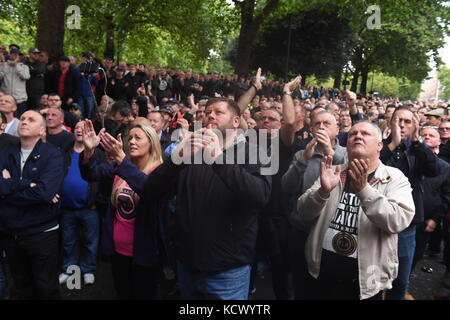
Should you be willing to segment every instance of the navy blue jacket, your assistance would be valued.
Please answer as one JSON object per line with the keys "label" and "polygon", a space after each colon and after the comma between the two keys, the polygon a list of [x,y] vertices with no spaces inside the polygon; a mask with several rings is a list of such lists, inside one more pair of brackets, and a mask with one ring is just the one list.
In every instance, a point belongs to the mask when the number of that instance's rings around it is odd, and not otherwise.
{"label": "navy blue jacket", "polygon": [[[412,194],[416,210],[412,223],[413,224],[423,223],[424,219],[423,194],[423,179],[426,177],[436,177],[440,172],[440,167],[438,164],[437,157],[425,144],[420,142],[413,144],[409,139],[404,143],[398,146],[396,150],[392,151],[388,148],[388,144],[391,142],[389,137],[388,139],[383,141],[384,145],[380,155],[380,160],[386,165],[395,167],[402,171],[404,175],[408,178],[412,188]],[[396,158],[396,152],[407,154],[406,155],[405,161],[401,161]]]}
{"label": "navy blue jacket", "polygon": [[[12,179],[4,179],[0,174],[0,228],[5,232],[16,235],[25,235],[38,233],[49,229],[58,225],[59,203],[55,204],[50,203],[60,189],[64,178],[64,165],[62,153],[51,145],[43,142],[39,140],[31,153],[24,166],[22,179],[20,169],[20,146],[16,146],[3,150],[0,156],[0,170],[7,169],[10,173]],[[30,183],[35,183],[36,187],[30,187]]]}
{"label": "navy blue jacket", "polygon": [[[97,161],[92,156],[87,164],[82,164],[83,158],[83,153],[80,157],[80,171],[83,178],[87,181],[99,181],[107,179],[112,181],[116,175],[125,180],[128,184],[139,196],[141,200],[138,203],[135,223],[133,253],[133,263],[137,265],[150,267],[154,266],[160,262],[161,252],[159,217],[168,211],[167,201],[154,200],[150,201],[143,199],[143,193],[144,185],[147,179],[147,175],[141,171],[126,157],[119,166]],[[103,224],[102,241],[102,250],[105,255],[113,255],[115,251],[114,246],[113,235],[115,215],[115,209],[110,202],[110,207],[105,216]]]}

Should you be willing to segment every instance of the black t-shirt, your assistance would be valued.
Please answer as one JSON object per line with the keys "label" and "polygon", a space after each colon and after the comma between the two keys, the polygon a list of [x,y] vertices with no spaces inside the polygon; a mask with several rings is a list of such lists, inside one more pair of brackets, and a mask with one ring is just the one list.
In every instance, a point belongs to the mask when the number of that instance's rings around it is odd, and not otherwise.
{"label": "black t-shirt", "polygon": [[[360,206],[360,202],[352,185],[350,176],[347,173],[344,189],[338,206],[335,214],[325,234],[323,244],[321,264],[320,277],[327,279],[333,279],[333,281],[349,281],[358,279],[358,256],[357,252],[358,242],[358,214]],[[373,177],[373,173],[368,176],[368,182]]]}

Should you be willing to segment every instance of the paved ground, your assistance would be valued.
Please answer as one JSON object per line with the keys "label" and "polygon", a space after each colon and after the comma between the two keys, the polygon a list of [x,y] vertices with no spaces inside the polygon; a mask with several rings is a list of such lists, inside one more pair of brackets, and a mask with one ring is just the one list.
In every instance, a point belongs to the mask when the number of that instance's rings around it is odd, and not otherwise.
{"label": "paved ground", "polygon": [[[425,257],[416,267],[415,271],[412,276],[410,286],[410,293],[418,300],[427,300],[430,296],[437,295],[450,295],[450,290],[444,288],[441,283],[442,278],[445,272],[445,267],[442,263],[442,257]],[[115,295],[109,262],[105,260],[99,260],[95,284],[91,286],[84,286],[79,290],[75,289],[69,290],[66,285],[61,285],[61,295],[64,300],[115,300]],[[252,298],[254,300],[273,300],[274,296],[272,291],[270,270],[257,276],[255,284],[256,291]],[[171,283],[166,283],[161,291],[169,292],[171,288]],[[422,271],[422,267],[431,267],[434,271],[430,273]],[[172,300],[175,297],[171,296]]]}
{"label": "paved ground", "polygon": [[[410,292],[417,300],[425,300],[434,295],[446,295],[450,294],[450,290],[444,288],[441,284],[441,279],[445,272],[445,267],[442,263],[441,257],[425,257],[416,267],[411,279]],[[99,261],[99,266],[96,279],[96,283],[92,286],[88,286],[84,287],[80,290],[68,290],[66,286],[61,286],[63,299],[68,300],[104,300],[115,299],[114,288],[113,288],[109,262],[103,261]],[[257,300],[270,300],[274,299],[271,284],[271,279],[270,270],[257,277],[256,282],[256,292],[251,298]],[[430,273],[422,271],[422,267],[431,267],[434,271]],[[163,291],[167,291],[171,288],[165,287]]]}

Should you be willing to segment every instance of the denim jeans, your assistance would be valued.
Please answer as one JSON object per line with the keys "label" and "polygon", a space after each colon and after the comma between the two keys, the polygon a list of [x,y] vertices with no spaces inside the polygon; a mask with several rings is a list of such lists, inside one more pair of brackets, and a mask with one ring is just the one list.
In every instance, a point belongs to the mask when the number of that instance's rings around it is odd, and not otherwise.
{"label": "denim jeans", "polygon": [[[66,272],[68,267],[72,265],[79,265],[82,273],[93,273],[96,268],[96,262],[99,237],[99,217],[97,211],[88,209],[72,210],[68,210],[63,208],[61,218],[63,249],[63,259],[62,272]],[[83,250],[81,250],[82,257],[79,260],[79,238],[78,225],[81,229],[81,233],[83,238]]]}
{"label": "denim jeans", "polygon": [[85,119],[92,119],[92,117],[94,113],[95,104],[94,99],[96,99],[92,96],[81,96],[79,100],[79,106],[80,104],[82,114]]}
{"label": "denim jeans", "polygon": [[4,254],[3,250],[0,250],[0,301],[5,299],[6,290],[7,286],[6,279],[6,274],[4,264]]}
{"label": "denim jeans", "polygon": [[182,300],[248,300],[250,276],[250,265],[247,265],[240,267],[217,273],[203,272],[198,272],[192,271],[185,267],[182,263],[178,262],[177,264],[178,270],[178,275],[181,297]]}
{"label": "denim jeans", "polygon": [[409,284],[409,280],[412,268],[413,260],[415,251],[416,243],[415,239],[416,229],[416,225],[410,225],[408,228],[398,234],[398,256],[399,262],[398,275],[396,279],[394,280],[392,289],[387,291],[387,296],[388,300],[403,300],[405,295],[407,292]]}

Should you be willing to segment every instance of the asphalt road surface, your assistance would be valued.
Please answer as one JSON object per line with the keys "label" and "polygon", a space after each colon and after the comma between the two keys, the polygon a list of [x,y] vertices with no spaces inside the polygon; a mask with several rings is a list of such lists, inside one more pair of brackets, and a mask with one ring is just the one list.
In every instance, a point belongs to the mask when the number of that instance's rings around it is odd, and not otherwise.
{"label": "asphalt road surface", "polygon": [[[450,290],[444,288],[441,282],[443,276],[445,272],[445,267],[442,263],[442,257],[426,257],[418,263],[411,278],[410,287],[410,294],[417,300],[428,300],[430,296],[440,296],[450,294]],[[115,299],[115,293],[112,281],[110,266],[108,261],[99,260],[96,276],[96,281],[94,285],[86,286],[82,285],[80,290],[75,289],[69,290],[66,285],[61,285],[61,295],[64,300],[108,300]],[[251,298],[255,300],[274,300],[274,295],[272,291],[270,270],[258,274],[255,285],[256,291]],[[171,283],[166,282],[163,286],[161,291],[165,294],[165,299],[176,299],[177,295],[166,295],[173,287]],[[433,271],[429,273],[422,270],[423,267],[431,267]]]}

